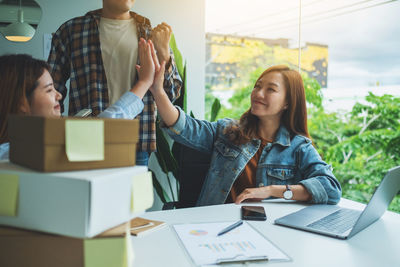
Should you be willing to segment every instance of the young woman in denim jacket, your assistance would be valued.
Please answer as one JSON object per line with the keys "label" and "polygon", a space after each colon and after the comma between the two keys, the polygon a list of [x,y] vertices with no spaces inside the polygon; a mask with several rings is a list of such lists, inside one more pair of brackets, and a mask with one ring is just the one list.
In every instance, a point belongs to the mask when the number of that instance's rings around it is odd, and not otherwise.
{"label": "young woman in denim jacket", "polygon": [[[162,88],[162,79],[155,77],[154,82],[150,90],[155,98],[159,113],[166,127],[166,132],[176,141],[197,150],[211,154],[211,164],[198,201],[196,205],[210,205],[231,202],[240,203],[245,200],[259,200],[272,197],[281,198],[285,195],[287,199],[324,204],[335,204],[339,202],[341,195],[341,187],[331,170],[331,166],[324,162],[312,144],[307,127],[307,115],[304,86],[299,73],[284,66],[274,66],[264,71],[258,79],[251,94],[251,108],[241,116],[239,121],[228,119],[223,119],[213,122],[195,119],[187,115],[177,107],[173,106]],[[160,67],[156,61],[156,69]]]}

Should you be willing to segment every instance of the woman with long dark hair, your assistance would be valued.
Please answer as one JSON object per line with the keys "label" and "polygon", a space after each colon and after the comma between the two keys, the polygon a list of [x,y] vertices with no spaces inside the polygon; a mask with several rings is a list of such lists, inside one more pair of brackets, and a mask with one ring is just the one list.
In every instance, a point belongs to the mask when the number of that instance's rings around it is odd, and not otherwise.
{"label": "woman with long dark hair", "polygon": [[[53,80],[49,72],[49,67],[46,62],[24,54],[0,55],[0,159],[9,159],[8,118],[10,114],[21,114],[50,117],[51,116],[61,116],[60,107],[61,94],[54,88]],[[133,119],[143,110],[144,105],[142,99],[145,94],[153,82],[156,71],[150,48],[151,41],[148,43],[141,39],[139,43],[139,55],[141,66],[137,66],[139,79],[137,83],[128,91],[113,105],[104,110],[98,117],[114,118]]]}
{"label": "woman with long dark hair", "polygon": [[251,106],[241,117],[239,121],[228,119],[224,119],[213,122],[195,119],[187,115],[178,107],[173,106],[162,88],[162,80],[156,78],[150,90],[154,97],[166,131],[175,141],[211,155],[211,164],[198,201],[196,205],[209,205],[233,202],[238,204],[245,200],[260,200],[273,197],[282,198],[313,203],[322,203],[335,204],[339,202],[341,195],[341,187],[331,170],[331,166],[323,161],[314,147],[310,138],[307,127],[307,114],[304,88],[302,79],[299,73],[285,66],[273,66],[264,71],[256,82],[251,94]]}

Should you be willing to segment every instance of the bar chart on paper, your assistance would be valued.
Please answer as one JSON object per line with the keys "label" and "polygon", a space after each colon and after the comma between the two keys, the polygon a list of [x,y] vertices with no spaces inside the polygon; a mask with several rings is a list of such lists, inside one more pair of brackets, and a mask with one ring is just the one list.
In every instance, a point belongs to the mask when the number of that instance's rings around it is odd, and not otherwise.
{"label": "bar chart on paper", "polygon": [[233,222],[219,222],[217,223],[187,224],[174,225],[173,227],[192,260],[197,265],[213,264],[226,261],[243,261],[259,259],[267,259],[271,261],[288,261],[290,258],[263,236],[246,223],[223,235],[218,236],[218,233]]}

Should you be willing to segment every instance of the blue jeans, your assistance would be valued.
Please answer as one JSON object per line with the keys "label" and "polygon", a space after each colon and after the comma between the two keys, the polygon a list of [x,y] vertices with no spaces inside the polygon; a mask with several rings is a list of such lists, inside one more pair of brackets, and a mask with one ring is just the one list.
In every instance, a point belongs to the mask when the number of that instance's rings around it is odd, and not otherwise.
{"label": "blue jeans", "polygon": [[149,153],[147,152],[140,151],[136,152],[136,165],[141,165],[148,166],[149,157]]}

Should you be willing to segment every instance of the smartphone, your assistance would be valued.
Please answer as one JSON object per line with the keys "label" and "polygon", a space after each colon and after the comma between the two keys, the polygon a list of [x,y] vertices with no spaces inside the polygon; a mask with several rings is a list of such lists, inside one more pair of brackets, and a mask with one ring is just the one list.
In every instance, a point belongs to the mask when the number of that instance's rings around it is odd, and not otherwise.
{"label": "smartphone", "polygon": [[241,209],[241,214],[242,220],[257,220],[264,221],[267,219],[264,207],[262,206],[242,206]]}
{"label": "smartphone", "polygon": [[81,110],[73,116],[78,117],[85,117],[89,116],[92,112],[92,110],[90,109],[83,109]]}

